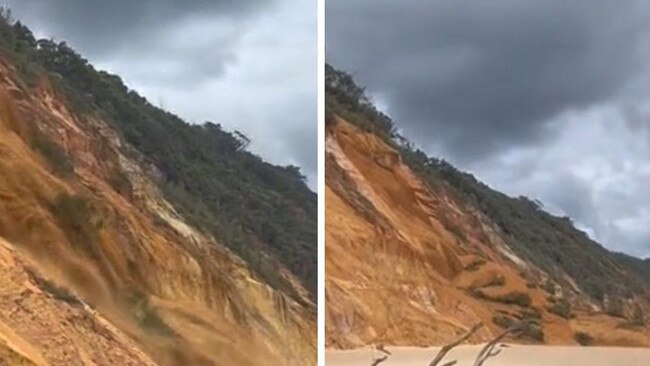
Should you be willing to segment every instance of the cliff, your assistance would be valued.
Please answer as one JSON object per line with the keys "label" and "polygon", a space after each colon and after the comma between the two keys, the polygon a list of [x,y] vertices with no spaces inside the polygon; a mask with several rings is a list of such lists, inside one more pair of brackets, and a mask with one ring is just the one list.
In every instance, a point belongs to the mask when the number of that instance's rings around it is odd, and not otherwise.
{"label": "cliff", "polygon": [[[272,166],[244,149],[240,140],[217,125],[191,125],[155,107],[127,87],[115,76],[97,70],[63,43],[35,39],[24,25],[3,20],[0,25],[0,279],[0,355],[8,355],[14,364],[37,365],[314,365],[316,357],[316,317],[311,286],[314,258],[296,263],[315,249],[315,197],[293,168]],[[287,231],[284,252],[271,237],[279,230]],[[283,211],[283,215],[270,216],[271,211]]]}
{"label": "cliff", "polygon": [[539,204],[524,197],[511,198],[494,190],[442,160],[429,157],[397,133],[393,121],[375,108],[349,75],[328,65],[326,77],[326,288],[327,346],[337,348],[353,348],[369,344],[427,346],[444,344],[479,321],[486,325],[471,341],[484,341],[505,327],[523,320],[535,324],[515,341],[521,343],[566,344],[588,343],[603,345],[650,346],[650,329],[644,320],[650,309],[647,261],[610,252],[575,228],[569,218],[556,217],[545,212]]}

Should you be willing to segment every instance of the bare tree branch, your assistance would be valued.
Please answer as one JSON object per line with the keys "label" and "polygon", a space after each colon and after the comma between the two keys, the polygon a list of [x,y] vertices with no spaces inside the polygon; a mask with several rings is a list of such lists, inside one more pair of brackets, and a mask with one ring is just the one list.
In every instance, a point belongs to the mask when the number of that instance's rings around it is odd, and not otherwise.
{"label": "bare tree branch", "polygon": [[488,358],[497,356],[502,350],[502,348],[495,349],[498,343],[509,334],[516,333],[520,332],[530,325],[530,324],[526,322],[522,322],[507,329],[498,335],[484,346],[481,350],[477,356],[475,361],[474,366],[482,366]]}
{"label": "bare tree branch", "polygon": [[379,358],[375,358],[371,364],[371,366],[376,366],[383,362],[387,360],[389,356],[387,355]]}
{"label": "bare tree branch", "polygon": [[486,357],[487,358],[494,357],[498,355],[502,350],[502,348],[497,348],[499,349],[494,349],[489,352]]}
{"label": "bare tree branch", "polygon": [[452,360],[454,361],[450,361],[442,365],[443,366],[453,366],[457,364],[457,360]]}
{"label": "bare tree branch", "polygon": [[392,355],[390,351],[386,350],[384,345],[382,344],[380,344],[376,346],[376,350],[377,350],[387,355]]}
{"label": "bare tree branch", "polygon": [[[465,333],[452,342],[442,347],[436,356],[427,366],[436,366],[439,364],[449,351],[467,340],[484,325],[480,322],[473,326]],[[445,364],[442,366],[450,366],[455,364],[457,362],[453,361]]]}
{"label": "bare tree branch", "polygon": [[380,364],[388,359],[390,355],[392,355],[390,351],[386,350],[383,344],[380,344],[375,347],[376,350],[381,352],[385,354],[383,357],[379,357],[373,358],[371,365],[372,366],[376,366]]}

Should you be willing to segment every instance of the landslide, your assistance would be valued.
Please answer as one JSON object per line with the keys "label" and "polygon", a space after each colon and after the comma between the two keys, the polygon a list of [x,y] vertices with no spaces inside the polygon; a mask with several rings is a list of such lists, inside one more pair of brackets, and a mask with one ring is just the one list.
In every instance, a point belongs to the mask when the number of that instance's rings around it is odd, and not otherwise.
{"label": "landslide", "polygon": [[605,345],[650,346],[650,331],[645,319],[650,303],[643,261],[609,252],[574,227],[568,218],[558,218],[548,214],[535,202],[525,198],[511,198],[493,190],[441,160],[428,157],[397,133],[390,118],[376,109],[350,76],[328,65],[326,76],[326,314],[326,342],[329,347],[352,348],[378,343],[409,346],[442,345],[480,320],[487,326],[471,340],[478,343],[517,321],[525,320],[536,324],[515,341],[523,343],[568,344],[588,343]]}
{"label": "landslide", "polygon": [[[5,18],[0,27],[0,232],[0,268],[3,283],[0,292],[0,355],[6,354],[15,364],[58,365],[233,365],[314,365],[316,356],[315,306],[301,279],[271,251],[262,251],[266,268],[243,258],[206,228],[195,224],[169,197],[163,158],[154,159],[127,141],[112,116],[88,103],[83,109],[73,97],[86,94],[64,79],[68,76],[47,71],[43,63],[79,60],[64,44],[48,50],[49,40],[38,46],[26,27],[19,23],[11,24]],[[199,133],[211,133],[187,126]],[[221,130],[211,136],[225,136]],[[251,246],[266,245],[251,241]]]}

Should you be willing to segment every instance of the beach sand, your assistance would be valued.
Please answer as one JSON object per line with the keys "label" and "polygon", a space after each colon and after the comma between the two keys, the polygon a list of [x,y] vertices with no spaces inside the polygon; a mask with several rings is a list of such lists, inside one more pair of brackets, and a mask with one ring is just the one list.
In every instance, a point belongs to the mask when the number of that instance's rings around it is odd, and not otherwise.
{"label": "beach sand", "polygon": [[[538,346],[510,345],[497,356],[486,361],[484,366],[632,366],[650,366],[650,348],[585,347],[567,346]],[[382,366],[426,366],[438,352],[439,348],[386,347],[393,355],[385,362],[381,363]],[[379,356],[378,352],[368,347],[363,349],[351,350],[326,350],[326,366],[363,366],[371,364],[373,354]],[[458,360],[457,366],[472,366],[475,358],[482,346],[477,345],[455,347],[445,358],[441,365],[452,360]]]}

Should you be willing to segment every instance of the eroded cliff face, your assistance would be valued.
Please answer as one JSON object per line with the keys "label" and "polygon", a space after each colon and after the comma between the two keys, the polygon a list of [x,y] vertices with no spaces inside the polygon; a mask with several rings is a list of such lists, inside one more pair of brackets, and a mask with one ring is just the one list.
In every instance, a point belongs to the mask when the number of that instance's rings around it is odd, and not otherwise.
{"label": "eroded cliff face", "polygon": [[[516,341],[525,343],[576,344],[575,333],[584,332],[593,337],[596,345],[650,346],[650,331],[647,326],[627,327],[622,319],[607,315],[587,298],[562,296],[562,288],[543,289],[547,276],[543,268],[538,268],[516,256],[507,245],[495,224],[478,210],[466,204],[443,186],[429,187],[402,161],[399,153],[374,134],[362,131],[338,116],[334,116],[326,129],[326,343],[328,347],[351,348],[380,343],[392,345],[425,346],[445,343],[479,321],[487,325],[471,339],[474,343],[486,340],[512,319],[533,319],[539,322],[541,333],[533,332]],[[559,299],[570,301],[572,315],[567,318],[559,315]],[[647,299],[637,299],[647,312]]]}
{"label": "eroded cliff face", "polygon": [[[5,354],[19,364],[32,365],[312,365],[316,363],[316,326],[315,307],[297,280],[287,271],[282,274],[294,284],[300,302],[270,287],[251,272],[245,263],[212,238],[189,225],[162,196],[155,183],[160,174],[100,118],[73,114],[44,80],[37,88],[25,88],[10,63],[1,62],[0,70],[0,274],[0,356]],[[65,174],[56,171],[43,141],[52,141],[64,149],[73,164]]]}

